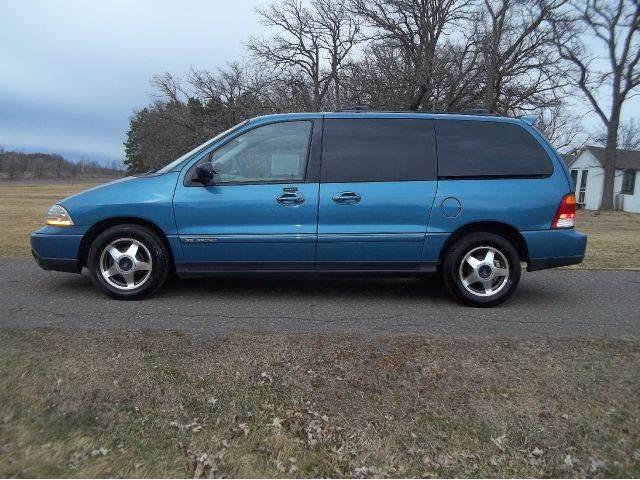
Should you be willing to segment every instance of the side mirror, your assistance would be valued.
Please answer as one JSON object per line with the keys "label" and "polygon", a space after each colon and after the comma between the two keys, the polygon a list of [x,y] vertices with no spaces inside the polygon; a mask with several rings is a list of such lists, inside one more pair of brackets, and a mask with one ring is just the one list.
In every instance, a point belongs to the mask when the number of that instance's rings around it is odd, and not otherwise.
{"label": "side mirror", "polygon": [[213,178],[215,173],[213,166],[211,162],[203,162],[196,167],[196,172],[197,180],[204,185],[208,185]]}

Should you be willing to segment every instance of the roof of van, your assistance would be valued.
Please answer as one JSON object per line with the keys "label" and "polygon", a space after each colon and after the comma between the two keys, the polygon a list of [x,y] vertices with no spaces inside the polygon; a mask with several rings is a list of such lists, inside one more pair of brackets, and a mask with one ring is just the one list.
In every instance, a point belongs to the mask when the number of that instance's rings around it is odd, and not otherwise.
{"label": "roof of van", "polygon": [[480,113],[448,113],[426,112],[414,112],[410,111],[400,112],[370,111],[342,111],[338,112],[310,112],[290,113],[274,114],[255,117],[250,121],[267,121],[291,119],[320,118],[338,118],[342,119],[349,118],[388,118],[421,119],[434,119],[486,121],[510,123],[525,123],[523,119]]}

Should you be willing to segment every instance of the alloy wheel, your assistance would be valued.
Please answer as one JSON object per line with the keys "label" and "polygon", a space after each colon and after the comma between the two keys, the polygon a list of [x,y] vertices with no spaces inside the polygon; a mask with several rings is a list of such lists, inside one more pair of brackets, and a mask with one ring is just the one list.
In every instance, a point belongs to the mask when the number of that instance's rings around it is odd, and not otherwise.
{"label": "alloy wheel", "polygon": [[120,238],[109,243],[102,251],[99,264],[101,274],[106,282],[110,285],[120,290],[131,290],[139,287],[146,283],[150,278],[153,266],[152,257],[147,247],[140,241],[130,238]]}
{"label": "alloy wheel", "polygon": [[494,295],[501,291],[507,283],[509,278],[510,270],[509,264],[505,255],[501,251],[494,247],[490,246],[480,246],[469,251],[463,258],[459,267],[459,279],[465,289],[474,295],[479,296],[486,297]]}

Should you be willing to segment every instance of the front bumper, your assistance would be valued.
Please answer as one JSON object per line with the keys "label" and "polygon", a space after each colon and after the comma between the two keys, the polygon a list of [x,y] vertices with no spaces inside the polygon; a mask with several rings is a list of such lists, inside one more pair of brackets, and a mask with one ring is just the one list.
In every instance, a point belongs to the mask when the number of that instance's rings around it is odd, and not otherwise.
{"label": "front bumper", "polygon": [[80,273],[81,269],[78,258],[80,243],[82,239],[82,235],[52,233],[44,233],[50,231],[50,227],[43,227],[45,228],[32,233],[30,238],[31,244],[31,250],[34,257],[39,266],[45,270],[52,270],[75,273]]}
{"label": "front bumper", "polygon": [[559,229],[553,230],[527,232],[521,232],[527,244],[529,257],[527,270],[532,271],[576,264],[583,262],[586,249],[587,235],[573,229]]}

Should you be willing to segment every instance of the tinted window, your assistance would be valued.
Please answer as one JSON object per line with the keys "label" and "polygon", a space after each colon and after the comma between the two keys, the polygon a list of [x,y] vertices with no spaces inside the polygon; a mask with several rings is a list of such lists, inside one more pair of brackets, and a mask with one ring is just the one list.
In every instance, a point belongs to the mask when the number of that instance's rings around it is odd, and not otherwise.
{"label": "tinted window", "polygon": [[323,182],[352,182],[425,180],[434,179],[436,172],[433,120],[398,119],[329,119],[324,121],[323,136],[323,147],[321,176]]}
{"label": "tinted window", "polygon": [[549,157],[534,137],[521,127],[515,124],[481,121],[471,121],[439,120],[436,124],[438,156],[438,175],[442,177],[522,176],[547,176],[553,172],[553,166]]}
{"label": "tinted window", "polygon": [[306,121],[292,121],[261,126],[247,132],[235,138],[203,159],[203,161],[211,161],[216,172],[214,183],[227,183],[246,182],[250,183],[304,180],[312,122]]}

